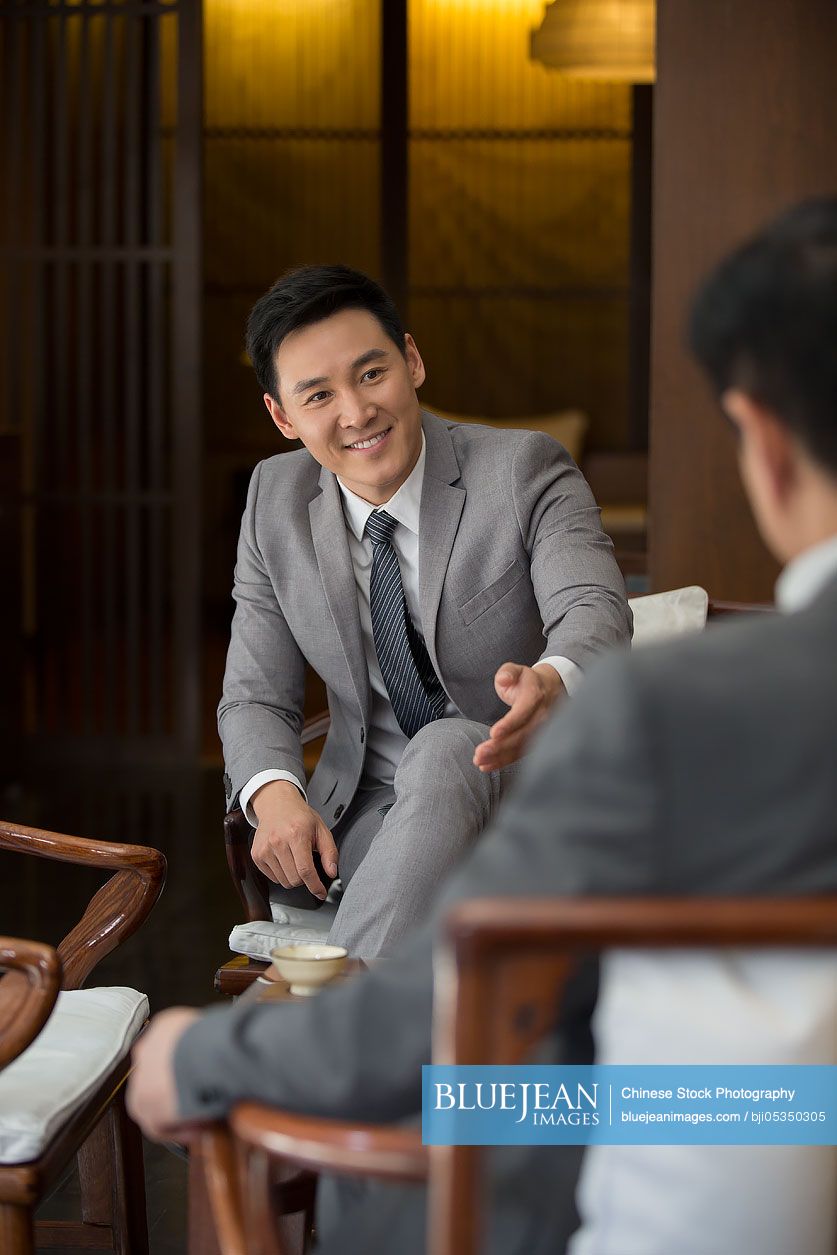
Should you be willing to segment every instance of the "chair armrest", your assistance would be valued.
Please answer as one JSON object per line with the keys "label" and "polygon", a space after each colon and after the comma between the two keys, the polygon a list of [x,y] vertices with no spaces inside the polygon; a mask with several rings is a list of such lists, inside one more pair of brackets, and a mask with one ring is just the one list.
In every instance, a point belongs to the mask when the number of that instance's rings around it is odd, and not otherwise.
{"label": "chair armrest", "polygon": [[[270,919],[269,889],[270,882],[253,863],[250,853],[251,839],[251,827],[241,808],[237,807],[228,812],[224,820],[225,847],[228,866],[235,888],[244,908],[248,922]],[[330,716],[327,710],[305,721],[300,736],[301,744],[305,745],[317,740],[326,734],[330,725]]]}
{"label": "chair armrest", "polygon": [[57,948],[63,971],[62,989],[80,988],[96,964],[139,928],[160,896],[165,881],[166,861],[162,853],[149,847],[99,841],[3,823],[0,827],[0,848],[72,864],[96,867],[115,872],[90,901],[80,921]]}
{"label": "chair armrest", "polygon": [[326,1172],[344,1175],[372,1176],[389,1181],[424,1181],[427,1176],[429,1159],[428,1150],[422,1143],[420,1129],[385,1125],[359,1124],[289,1113],[251,1103],[243,1103],[234,1108],[229,1121],[234,1136],[248,1148],[316,1172]]}
{"label": "chair armrest", "polygon": [[47,1020],[56,1002],[61,982],[61,961],[55,949],[45,944],[13,938],[0,937],[0,967],[9,973],[0,983],[0,1069],[17,1057],[35,1038]]}
{"label": "chair armrest", "polygon": [[718,600],[710,598],[708,604],[708,618],[714,618],[731,615],[776,614],[775,605],[764,603],[744,603]]}
{"label": "chair armrest", "polygon": [[237,807],[226,814],[223,825],[227,863],[236,890],[244,908],[248,922],[271,919],[269,899],[269,880],[255,865],[250,854],[251,836],[251,827],[243,811]]}
{"label": "chair armrest", "polygon": [[326,735],[330,726],[330,712],[322,711],[306,720],[301,731],[300,739],[302,746],[311,743]]}
{"label": "chair armrest", "polygon": [[560,947],[569,952],[588,952],[613,947],[653,948],[738,946],[821,947],[837,944],[837,893],[781,898],[685,897],[489,898],[466,900],[452,908],[445,922],[443,946],[454,948],[458,958],[469,963],[492,954],[513,953],[534,945]]}

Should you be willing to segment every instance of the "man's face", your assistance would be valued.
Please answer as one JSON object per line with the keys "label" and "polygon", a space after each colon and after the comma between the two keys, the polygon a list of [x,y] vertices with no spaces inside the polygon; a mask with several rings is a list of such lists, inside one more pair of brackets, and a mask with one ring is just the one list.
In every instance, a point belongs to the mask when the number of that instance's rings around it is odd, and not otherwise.
{"label": "man's face", "polygon": [[275,362],[278,379],[279,401],[265,393],[264,401],[276,425],[288,439],[300,439],[319,464],[336,474],[349,489],[376,506],[385,503],[405,481],[416,464],[421,448],[421,418],[416,389],[425,378],[423,363],[411,336],[406,336],[403,356],[373,315],[362,309],[348,309],[288,335],[277,350]]}

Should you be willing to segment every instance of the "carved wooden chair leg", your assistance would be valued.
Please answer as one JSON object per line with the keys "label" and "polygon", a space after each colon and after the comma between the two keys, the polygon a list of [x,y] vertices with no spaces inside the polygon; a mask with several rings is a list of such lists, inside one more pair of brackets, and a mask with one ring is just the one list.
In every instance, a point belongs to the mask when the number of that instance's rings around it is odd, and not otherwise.
{"label": "carved wooden chair leg", "polygon": [[[79,1149],[77,1156],[81,1192],[82,1216],[85,1225],[110,1228],[114,1255],[149,1255],[144,1170],[141,1133],[125,1111],[124,1086],[121,1086],[103,1117]],[[86,1239],[89,1245],[95,1238],[92,1233]]]}
{"label": "carved wooden chair leg", "polygon": [[111,1133],[109,1115],[105,1113],[90,1135],[77,1151],[77,1162],[81,1195],[82,1220],[86,1225],[111,1227],[113,1220],[113,1194],[111,1146]]}
{"label": "carved wooden chair leg", "polygon": [[125,1106],[125,1087],[123,1086],[111,1105],[108,1116],[113,1148],[113,1243],[115,1255],[148,1255],[149,1249],[142,1137],[138,1127],[128,1116]]}
{"label": "carved wooden chair leg", "polygon": [[0,1250],[5,1255],[35,1255],[33,1215],[30,1208],[13,1204],[0,1202]]}

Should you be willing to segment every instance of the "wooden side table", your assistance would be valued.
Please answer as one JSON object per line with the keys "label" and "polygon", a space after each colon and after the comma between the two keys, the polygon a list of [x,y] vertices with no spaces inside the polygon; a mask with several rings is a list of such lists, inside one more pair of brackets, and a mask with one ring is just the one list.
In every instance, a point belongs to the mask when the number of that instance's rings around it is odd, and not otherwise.
{"label": "wooden side table", "polygon": [[[296,996],[290,994],[286,982],[274,972],[269,963],[238,955],[218,969],[215,975],[214,986],[216,992],[224,996],[237,997],[241,996],[258,982],[259,996],[262,1000],[297,1000]],[[368,966],[360,959],[349,959],[343,972],[337,979],[343,980]],[[284,995],[277,992],[284,989]]]}
{"label": "wooden side table", "polygon": [[243,955],[236,955],[216,971],[214,981],[214,990],[223,996],[233,997],[242,994],[259,976],[263,975],[269,966],[267,962],[256,960]]}

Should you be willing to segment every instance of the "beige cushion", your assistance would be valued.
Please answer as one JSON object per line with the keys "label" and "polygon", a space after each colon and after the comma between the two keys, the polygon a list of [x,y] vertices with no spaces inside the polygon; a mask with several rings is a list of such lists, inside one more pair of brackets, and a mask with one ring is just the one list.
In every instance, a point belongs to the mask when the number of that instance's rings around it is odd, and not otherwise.
{"label": "beige cushion", "polygon": [[708,611],[708,595],[705,589],[698,586],[689,586],[684,588],[628,599],[634,617],[633,648],[640,647],[673,637],[702,630],[706,623]]}
{"label": "beige cushion", "polygon": [[272,924],[285,925],[292,927],[312,928],[318,932],[327,932],[333,921],[342,893],[342,883],[338,878],[330,886],[326,900],[316,908],[308,909],[290,906],[273,900],[270,903]]}
{"label": "beige cushion", "polygon": [[328,936],[337,906],[326,903],[318,910],[294,911],[295,915],[306,919],[301,922],[296,920],[287,922],[258,921],[241,924],[234,927],[229,937],[229,947],[232,952],[261,960],[269,960],[272,950],[282,945],[307,942],[321,942]]}
{"label": "beige cushion", "polygon": [[63,1126],[94,1091],[119,1060],[127,1053],[150,1013],[147,996],[129,988],[115,987],[60,992],[51,1016],[34,1042],[0,1073],[0,1164],[19,1164],[38,1158]]}
{"label": "beige cushion", "polygon": [[561,411],[549,414],[522,417],[494,418],[458,415],[435,409],[431,411],[441,418],[462,423],[472,423],[504,429],[525,431],[530,430],[545,432],[567,449],[574,461],[578,463],[582,457],[584,439],[588,426],[588,418],[583,412],[574,410]]}

